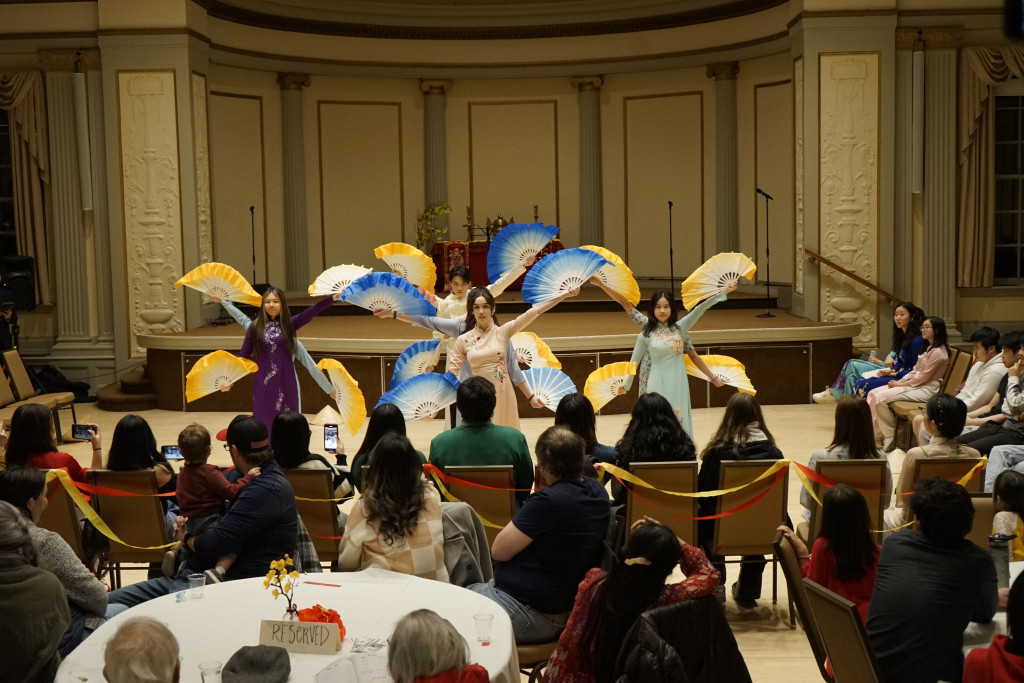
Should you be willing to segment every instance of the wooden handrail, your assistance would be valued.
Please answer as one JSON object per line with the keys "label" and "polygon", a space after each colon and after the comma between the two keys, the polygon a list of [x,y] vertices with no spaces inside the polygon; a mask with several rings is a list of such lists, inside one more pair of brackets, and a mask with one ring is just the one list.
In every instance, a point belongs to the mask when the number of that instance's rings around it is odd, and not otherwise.
{"label": "wooden handrail", "polygon": [[903,301],[891,293],[882,289],[820,254],[808,248],[805,248],[805,253],[812,258],[845,275],[856,282],[872,290],[883,297],[894,304]]}

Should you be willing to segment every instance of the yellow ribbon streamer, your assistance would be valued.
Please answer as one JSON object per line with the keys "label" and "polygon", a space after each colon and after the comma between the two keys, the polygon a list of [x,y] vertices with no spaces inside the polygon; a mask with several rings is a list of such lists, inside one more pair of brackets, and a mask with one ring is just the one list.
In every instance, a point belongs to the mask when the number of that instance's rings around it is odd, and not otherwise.
{"label": "yellow ribbon streamer", "polygon": [[721,490],[697,492],[683,492],[664,490],[656,487],[625,470],[608,463],[601,463],[601,469],[606,470],[611,474],[622,480],[663,493],[677,496],[694,498],[719,496],[741,490],[757,482],[772,476],[780,470],[789,466],[790,460],[785,459],[776,461],[760,475],[751,481],[741,485]]}
{"label": "yellow ribbon streamer", "polygon": [[55,478],[61,483],[68,494],[83,514],[94,526],[98,531],[108,538],[124,546],[136,549],[154,550],[168,548],[177,544],[176,540],[167,544],[154,546],[138,546],[127,543],[117,536],[88,503],[74,484],[65,470],[61,469],[50,469],[46,475],[46,483],[50,482]]}
{"label": "yellow ribbon streamer", "polygon": [[[457,503],[462,502],[448,491],[441,480],[436,471],[431,471],[430,473],[442,494],[448,501]],[[477,514],[484,526],[485,526],[497,529],[503,529],[503,526],[495,524],[484,518],[477,513]]]}

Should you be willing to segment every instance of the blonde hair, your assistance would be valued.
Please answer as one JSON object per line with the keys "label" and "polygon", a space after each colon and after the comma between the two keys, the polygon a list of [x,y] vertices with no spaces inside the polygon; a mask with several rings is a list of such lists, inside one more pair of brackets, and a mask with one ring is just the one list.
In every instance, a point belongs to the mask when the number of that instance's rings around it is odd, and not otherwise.
{"label": "blonde hair", "polygon": [[174,635],[163,623],[148,617],[137,617],[124,621],[111,640],[107,643],[104,656],[104,677],[111,683],[171,683],[177,679],[175,674],[178,666],[179,647]]}
{"label": "blonde hair", "polygon": [[409,613],[398,622],[389,640],[388,659],[389,672],[396,683],[413,683],[417,678],[433,676],[444,672],[461,669],[469,663],[469,649],[467,643],[450,622],[429,609],[421,609]]}

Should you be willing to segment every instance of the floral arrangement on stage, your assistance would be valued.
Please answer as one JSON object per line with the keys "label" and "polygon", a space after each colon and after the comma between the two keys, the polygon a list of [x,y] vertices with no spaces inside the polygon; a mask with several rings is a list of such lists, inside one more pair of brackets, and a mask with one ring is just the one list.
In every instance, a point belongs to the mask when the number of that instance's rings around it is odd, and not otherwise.
{"label": "floral arrangement on stage", "polygon": [[416,215],[417,237],[416,246],[427,254],[427,249],[431,247],[438,238],[447,233],[447,227],[439,227],[434,225],[435,219],[441,215],[451,214],[453,209],[445,202],[438,205],[426,208]]}
{"label": "floral arrangement on stage", "polygon": [[298,584],[300,576],[298,571],[294,569],[293,561],[287,554],[281,559],[272,561],[263,586],[270,590],[275,600],[282,595],[286,598],[288,605],[286,613],[289,617],[294,617],[298,610],[294,600],[294,589]]}

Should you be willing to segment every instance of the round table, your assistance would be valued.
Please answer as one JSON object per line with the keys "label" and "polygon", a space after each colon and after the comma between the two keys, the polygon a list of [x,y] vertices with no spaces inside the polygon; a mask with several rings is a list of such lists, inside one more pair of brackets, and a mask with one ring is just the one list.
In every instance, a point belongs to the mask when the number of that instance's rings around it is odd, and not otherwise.
{"label": "round table", "polygon": [[[431,609],[450,621],[470,644],[470,660],[487,668],[492,682],[511,683],[519,680],[518,661],[510,619],[497,603],[461,587],[379,569],[369,569],[361,572],[305,574],[295,590],[296,602],[301,609],[316,604],[338,611],[348,633],[336,655],[291,654],[291,682],[315,681],[317,673],[342,658],[351,657],[352,641],[363,636],[387,640],[400,617],[419,608]],[[214,660],[224,663],[242,646],[258,644],[261,620],[281,620],[287,605],[283,598],[274,599],[263,586],[263,577],[225,582],[205,587],[202,599],[190,599],[189,590],[164,596],[133,607],[102,625],[61,663],[57,678],[58,683],[103,683],[103,648],[126,618],[150,616],[166,624],[178,640],[181,658],[181,683],[200,682],[199,663]],[[490,644],[485,646],[477,642],[473,616],[482,613],[494,615]]]}

